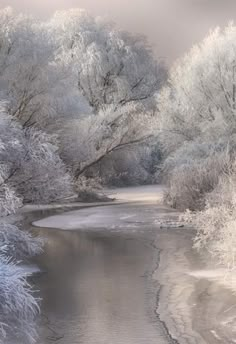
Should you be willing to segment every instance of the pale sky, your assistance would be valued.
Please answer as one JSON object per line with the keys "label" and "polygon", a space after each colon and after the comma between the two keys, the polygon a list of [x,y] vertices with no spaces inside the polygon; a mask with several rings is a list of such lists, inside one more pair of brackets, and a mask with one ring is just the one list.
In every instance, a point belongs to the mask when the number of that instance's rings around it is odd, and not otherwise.
{"label": "pale sky", "polygon": [[0,0],[0,7],[10,6],[18,10],[31,13],[38,17],[46,17],[57,10],[75,7],[84,8],[94,15],[105,16],[114,21],[123,29],[146,35],[153,46],[157,55],[167,57],[167,62],[171,62],[182,55],[186,51],[195,43],[199,42],[208,32],[212,28],[219,25],[224,26],[231,20],[236,21],[236,0]]}

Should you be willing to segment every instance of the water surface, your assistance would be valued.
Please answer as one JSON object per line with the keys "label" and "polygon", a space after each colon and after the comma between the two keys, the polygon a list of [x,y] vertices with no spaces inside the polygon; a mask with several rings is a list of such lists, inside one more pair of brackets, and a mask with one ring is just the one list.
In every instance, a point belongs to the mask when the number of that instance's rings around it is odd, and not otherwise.
{"label": "water surface", "polygon": [[[161,208],[157,209],[156,205],[136,204],[107,206],[81,210],[81,219],[89,218],[86,226],[72,230],[61,230],[50,228],[36,228],[36,231],[47,239],[45,251],[41,257],[37,258],[37,262],[43,273],[34,278],[34,282],[39,290],[42,298],[42,315],[40,323],[40,344],[46,344],[54,342],[65,344],[156,344],[168,343],[164,328],[155,315],[157,286],[152,279],[152,272],[156,268],[159,253],[153,242],[156,236],[157,227],[154,223],[158,212],[163,214],[167,211]],[[89,226],[89,221],[92,217],[93,228]],[[67,212],[68,220],[71,215]]]}

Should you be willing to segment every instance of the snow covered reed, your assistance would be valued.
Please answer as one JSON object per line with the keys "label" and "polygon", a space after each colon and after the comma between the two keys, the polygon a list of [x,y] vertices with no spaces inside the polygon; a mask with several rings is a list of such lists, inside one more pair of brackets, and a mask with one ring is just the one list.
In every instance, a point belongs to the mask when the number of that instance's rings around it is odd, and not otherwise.
{"label": "snow covered reed", "polygon": [[3,344],[16,338],[18,344],[30,344],[35,343],[36,337],[37,337],[35,325],[35,318],[39,311],[38,303],[28,282],[27,281],[28,274],[21,268],[4,255],[4,248],[0,248],[0,267],[0,343]]}

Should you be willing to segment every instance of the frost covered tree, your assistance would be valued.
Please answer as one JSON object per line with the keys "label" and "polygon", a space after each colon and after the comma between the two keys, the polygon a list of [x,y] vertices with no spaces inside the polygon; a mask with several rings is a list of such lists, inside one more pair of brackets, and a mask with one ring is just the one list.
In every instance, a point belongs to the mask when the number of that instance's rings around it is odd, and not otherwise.
{"label": "frost covered tree", "polygon": [[[236,124],[235,120],[236,110],[236,42],[236,27],[230,24],[225,30],[216,29],[207,36],[202,43],[192,48],[192,50],[174,66],[170,74],[168,85],[164,88],[159,97],[161,141],[165,152],[168,157],[167,163],[171,162],[174,168],[169,180],[171,187],[168,197],[173,200],[177,197],[182,208],[188,208],[188,200],[190,208],[199,207],[199,201],[204,205],[204,194],[211,191],[217,185],[218,179],[225,167],[225,157],[228,151],[232,152],[229,159],[234,159],[234,155]],[[182,198],[181,192],[187,188],[189,197],[192,192],[192,200]],[[196,156],[197,149],[199,157],[205,157],[200,159]],[[195,151],[192,159],[193,146]],[[212,166],[213,160],[216,165]]]}
{"label": "frost covered tree", "polygon": [[170,74],[169,82],[162,92],[159,98],[159,108],[161,112],[161,141],[167,157],[164,164],[164,174],[169,186],[166,197],[172,206],[182,209],[189,209],[194,212],[187,211],[184,216],[184,220],[194,225],[197,231],[195,239],[195,248],[204,249],[222,265],[228,268],[231,273],[235,270],[236,252],[235,248],[236,240],[235,230],[236,216],[235,212],[236,178],[235,157],[236,145],[236,44],[236,27],[231,24],[223,30],[217,29],[211,32],[202,43],[196,46],[182,59],[175,65]]}
{"label": "frost covered tree", "polygon": [[65,65],[69,64],[72,68],[75,82],[81,92],[88,102],[95,113],[98,112],[108,105],[116,105],[117,107],[138,101],[154,106],[153,96],[161,87],[165,79],[166,71],[161,61],[155,61],[150,48],[147,43],[142,37],[134,36],[119,30],[112,24],[100,18],[94,18],[88,15],[85,11],[77,9],[71,9],[73,10],[57,12],[52,19],[50,23],[51,30],[54,34],[58,49],[57,50],[58,57]]}
{"label": "frost covered tree", "polygon": [[0,20],[1,24],[0,31],[0,99],[4,99],[8,108],[8,113],[18,119],[24,127],[29,127],[36,126],[44,130],[50,125],[55,129],[61,122],[61,118],[78,115],[86,109],[86,104],[78,90],[72,83],[71,74],[69,68],[64,65],[57,63],[55,54],[56,48],[54,37],[50,35],[47,23],[39,22],[33,18],[26,15],[16,13],[10,8],[0,9]]}
{"label": "frost covered tree", "polygon": [[77,178],[83,174],[88,169],[102,161],[106,157],[110,156],[114,152],[128,147],[133,145],[137,145],[151,139],[154,135],[157,128],[157,118],[150,112],[144,112],[143,107],[132,105],[130,104],[115,110],[114,106],[110,106],[105,110],[101,111],[96,115],[87,116],[82,120],[69,123],[69,129],[65,128],[61,138],[63,150],[62,155],[67,163],[72,165],[74,174]]}
{"label": "frost covered tree", "polygon": [[[25,202],[50,202],[64,197],[70,195],[71,191],[71,180],[66,168],[59,156],[55,138],[33,128],[29,128],[25,129],[2,110],[0,114],[0,205],[2,209],[6,214],[12,212],[12,203],[15,204],[17,198]],[[3,200],[3,206],[1,206],[1,200]]]}
{"label": "frost covered tree", "polygon": [[30,17],[22,14],[17,14],[10,8],[0,9],[0,20],[1,24],[0,31],[0,80],[1,90],[0,94],[1,98],[7,100],[8,104],[8,112],[13,116],[20,120],[22,124],[26,126],[35,121],[35,116],[42,114],[44,105],[41,98],[46,94],[49,88],[49,81],[47,75],[48,64],[52,58],[52,50],[45,32],[37,22]]}
{"label": "frost covered tree", "polygon": [[166,77],[166,71],[162,61],[155,61],[150,48],[142,37],[133,36],[117,29],[114,25],[100,18],[93,18],[84,11],[75,9],[68,11],[57,12],[49,23],[48,28],[56,43],[56,60],[58,64],[71,71],[71,81],[84,98],[90,107],[90,113],[86,109],[84,116],[74,117],[64,123],[60,131],[62,156],[65,161],[72,167],[76,177],[80,176],[90,168],[98,163],[102,163],[104,157],[112,158],[114,151],[122,149],[129,145],[142,143],[155,133],[156,127],[156,105],[155,96],[159,91]]}
{"label": "frost covered tree", "polygon": [[[159,90],[166,76],[166,72],[162,62],[154,60],[150,48],[143,38],[130,35],[125,32],[116,29],[114,25],[99,18],[93,18],[83,11],[79,10],[72,10],[64,12],[59,12],[48,22],[39,22],[28,16],[14,13],[13,9],[8,8],[0,10],[0,84],[1,88],[0,99],[5,101],[8,113],[19,121],[26,128],[36,127],[50,134],[57,134],[61,153],[66,162],[77,171],[84,170],[92,164],[101,160],[103,156],[110,154],[118,145],[120,149],[123,145],[135,143],[149,137],[149,127],[146,134],[142,123],[149,117],[151,126],[156,112],[156,106],[155,95]],[[138,120],[144,131],[141,139],[140,130],[136,138],[132,126],[138,127],[138,123],[133,124],[131,119]],[[71,144],[68,147],[64,145],[65,139],[65,132]],[[92,136],[87,133],[87,128],[94,133],[94,144]],[[118,142],[118,136],[122,137],[122,146]],[[100,149],[101,143],[96,143],[106,137]],[[139,109],[134,117],[134,108]],[[114,141],[111,132],[117,137]],[[34,131],[29,129],[28,136]],[[141,107],[144,115],[141,119]],[[129,124],[129,130],[124,126]]]}
{"label": "frost covered tree", "polygon": [[236,45],[235,41],[236,33],[236,26],[230,25],[223,30],[217,29],[209,34],[202,43],[193,47],[191,51],[174,66],[170,74],[168,85],[161,94],[159,100],[159,106],[162,117],[161,127],[163,134],[163,142],[167,151],[171,151],[175,149],[185,141],[195,140],[198,136],[205,140],[216,140],[220,137],[224,137],[235,133],[236,89]]}

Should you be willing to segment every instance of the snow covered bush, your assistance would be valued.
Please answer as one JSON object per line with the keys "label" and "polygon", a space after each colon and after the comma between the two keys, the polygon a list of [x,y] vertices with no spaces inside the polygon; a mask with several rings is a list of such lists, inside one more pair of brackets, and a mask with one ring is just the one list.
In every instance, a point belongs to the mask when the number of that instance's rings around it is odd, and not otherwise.
{"label": "snow covered bush", "polygon": [[[39,310],[37,301],[33,295],[31,288],[27,281],[30,274],[25,272],[18,264],[22,259],[26,259],[41,252],[42,246],[42,241],[37,238],[33,238],[29,233],[20,230],[15,226],[4,222],[4,216],[15,212],[18,207],[22,205],[21,199],[18,198],[13,191],[8,189],[5,184],[0,186],[1,201],[0,214],[2,218],[0,224],[0,343],[5,343],[30,344],[35,342],[36,335],[35,324],[35,317]],[[12,341],[17,339],[17,341]]]}
{"label": "snow covered bush", "polygon": [[0,224],[0,244],[4,253],[8,257],[13,257],[14,261],[18,261],[24,259],[40,254],[42,251],[42,245],[43,243],[41,239],[32,237],[28,232],[19,229],[15,225],[4,223],[4,220]]}
{"label": "snow covered bush", "polygon": [[14,211],[14,206],[20,207],[21,202],[31,202],[40,203],[51,202],[70,195],[72,191],[71,186],[71,180],[66,167],[59,156],[56,138],[41,131],[33,128],[25,129],[10,116],[6,112],[3,106],[0,112],[0,207],[3,216]]}
{"label": "snow covered bush", "polygon": [[111,199],[107,196],[105,194],[102,187],[101,183],[101,179],[97,177],[90,177],[90,178],[83,176],[81,176],[76,180],[75,185],[75,190],[78,196],[76,201],[85,202],[96,202],[100,201],[104,202],[111,201]]}
{"label": "snow covered bush", "polygon": [[[29,344],[35,343],[36,335],[36,327],[35,322],[39,309],[38,303],[27,280],[31,273],[25,272],[24,268],[19,265],[20,260],[28,258],[41,252],[42,248],[42,241],[37,238],[33,238],[29,233],[20,230],[15,226],[10,224],[4,223],[4,218],[2,218],[0,224],[0,343],[6,343]],[[18,205],[18,200],[14,203],[15,198],[11,198],[12,209],[15,211]],[[4,211],[1,215],[5,215]],[[2,198],[2,203],[5,201]]]}
{"label": "snow covered bush", "polygon": [[173,154],[168,157],[164,164],[163,171],[164,178],[167,180],[168,189],[165,194],[165,201],[173,207],[183,210],[190,209],[190,210],[203,209],[205,205],[205,195],[213,190],[218,183],[220,177],[223,173],[227,173],[231,169],[232,153],[228,144],[220,143],[218,145],[210,144],[201,144],[193,142],[193,143],[184,145]]}
{"label": "snow covered bush", "polygon": [[7,185],[6,184],[2,184],[1,186],[0,184],[0,212],[1,216],[4,216],[9,215],[15,212],[17,208],[19,208],[23,205],[22,198],[21,198],[15,194],[17,193]]}
{"label": "snow covered bush", "polygon": [[24,131],[24,148],[27,156],[22,162],[21,167],[16,175],[11,178],[11,183],[20,195],[22,195],[24,202],[35,203],[46,203],[60,200],[72,194],[72,180],[65,165],[60,158],[58,153],[57,138],[53,136],[44,133],[44,132],[31,128]]}
{"label": "snow covered bush", "polygon": [[184,220],[194,225],[197,230],[194,246],[198,249],[205,249],[222,264],[232,271],[236,266],[236,163],[234,163],[230,174],[221,176],[219,183],[215,189],[207,197],[207,201],[205,209],[200,212],[190,213],[192,212],[188,212],[183,216]]}

